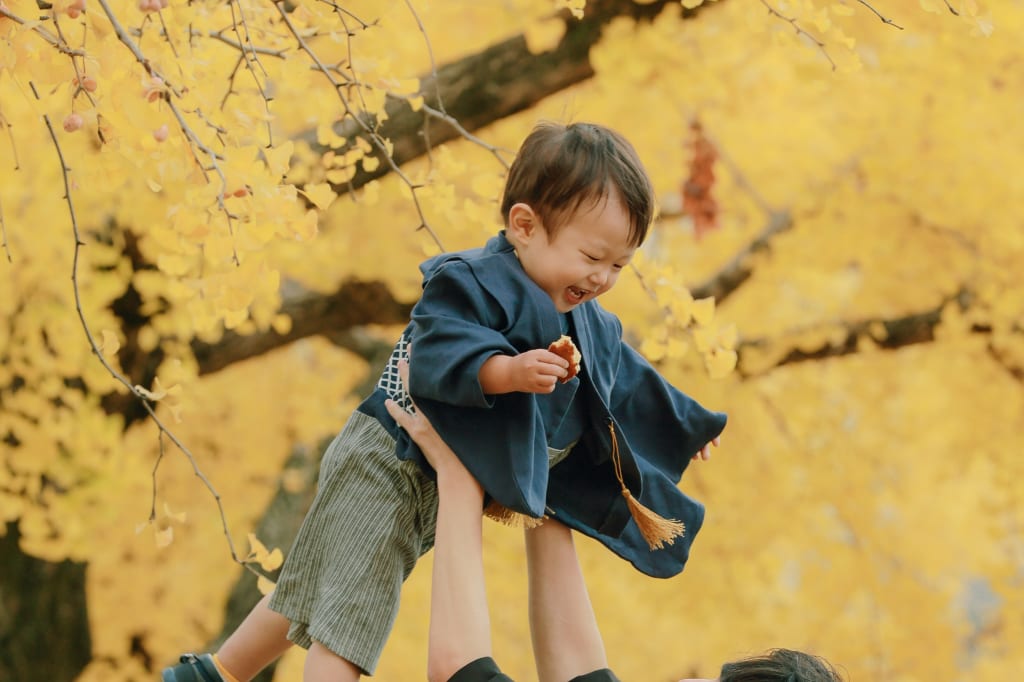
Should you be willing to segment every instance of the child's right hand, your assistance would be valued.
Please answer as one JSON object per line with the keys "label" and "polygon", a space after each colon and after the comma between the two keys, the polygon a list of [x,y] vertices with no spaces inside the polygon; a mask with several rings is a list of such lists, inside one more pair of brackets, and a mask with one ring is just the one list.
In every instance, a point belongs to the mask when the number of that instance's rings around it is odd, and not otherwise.
{"label": "child's right hand", "polygon": [[498,354],[487,359],[481,367],[478,378],[485,394],[502,394],[515,392],[538,393],[552,393],[559,380],[568,375],[568,361],[545,348],[532,350],[513,356]]}
{"label": "child's right hand", "polygon": [[546,349],[534,349],[512,357],[509,369],[515,391],[533,393],[552,393],[559,380],[568,375],[568,363],[565,359]]}

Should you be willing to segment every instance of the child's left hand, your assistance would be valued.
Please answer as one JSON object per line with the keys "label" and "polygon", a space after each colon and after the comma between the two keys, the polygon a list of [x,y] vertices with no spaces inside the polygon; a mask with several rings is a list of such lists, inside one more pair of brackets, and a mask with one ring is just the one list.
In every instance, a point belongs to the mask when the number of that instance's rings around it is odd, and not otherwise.
{"label": "child's left hand", "polygon": [[711,446],[719,447],[721,438],[716,436],[711,442],[704,445],[699,452],[693,455],[692,460],[701,460],[706,461],[710,459],[711,453]]}

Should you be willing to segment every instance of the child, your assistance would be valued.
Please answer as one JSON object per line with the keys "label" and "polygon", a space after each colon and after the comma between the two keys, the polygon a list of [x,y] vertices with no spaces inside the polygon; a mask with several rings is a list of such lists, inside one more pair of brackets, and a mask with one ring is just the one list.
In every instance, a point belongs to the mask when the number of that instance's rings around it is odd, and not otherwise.
{"label": "child", "polygon": [[[725,415],[708,411],[670,385],[621,339],[621,323],[593,300],[610,289],[644,239],[654,211],[653,188],[634,150],[618,133],[597,125],[542,123],[525,139],[510,170],[501,207],[506,229],[479,249],[441,255],[422,264],[425,289],[374,393],[361,404],[324,455],[317,493],[272,596],[264,598],[214,657],[182,656],[182,664],[164,671],[164,680],[248,679],[285,650],[289,640],[309,648],[304,678],[342,680],[373,672],[397,611],[401,585],[418,558],[432,546],[438,497],[421,452],[388,413],[385,402],[389,397],[408,407],[397,368],[413,342],[416,356],[411,370],[410,391],[422,411],[486,491],[498,513],[553,518],[598,540],[648,575],[667,578],[681,571],[703,519],[703,507],[675,487],[693,453],[704,453],[725,426]],[[575,340],[582,355],[580,374],[564,382],[569,363],[546,348],[565,333]]]}

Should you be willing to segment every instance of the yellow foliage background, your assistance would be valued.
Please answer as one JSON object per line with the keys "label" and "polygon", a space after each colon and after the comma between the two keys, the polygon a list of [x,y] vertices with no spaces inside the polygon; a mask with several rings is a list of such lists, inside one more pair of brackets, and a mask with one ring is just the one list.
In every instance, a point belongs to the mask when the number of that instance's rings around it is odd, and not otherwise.
{"label": "yellow foliage background", "polygon": [[[711,462],[690,468],[681,486],[708,506],[708,518],[684,575],[665,581],[646,579],[593,543],[579,541],[582,559],[613,669],[626,681],[716,675],[721,661],[774,646],[811,649],[842,665],[854,681],[1012,680],[1024,667],[1024,535],[1024,302],[1018,281],[1024,262],[1022,116],[1024,7],[1019,2],[957,3],[958,19],[941,2],[899,3],[896,30],[858,3],[803,0],[773,4],[825,44],[824,51],[757,3],[720,0],[686,21],[674,6],[649,25],[617,20],[591,54],[597,76],[477,133],[490,145],[513,150],[538,118],[593,120],[619,128],[634,142],[654,179],[664,210],[637,266],[604,301],[623,321],[668,378],[705,404],[730,412],[730,425]],[[159,408],[221,494],[232,539],[240,548],[287,471],[281,468],[295,447],[315,460],[317,442],[337,431],[356,402],[350,391],[366,376],[365,362],[313,338],[201,378],[179,339],[216,340],[225,326],[247,332],[288,323],[275,317],[282,280],[327,293],[349,278],[383,279],[397,297],[412,301],[419,287],[416,263],[439,248],[422,230],[407,184],[393,176],[336,200],[321,184],[359,160],[314,157],[308,144],[288,138],[340,116],[338,99],[299,58],[261,61],[287,87],[269,108],[252,86],[239,88],[237,105],[218,111],[215,88],[185,95],[230,133],[223,182],[199,183],[182,134],[157,143],[150,133],[165,123],[175,132],[173,112],[143,95],[154,86],[89,8],[100,103],[82,112],[87,126],[109,125],[109,143],[58,130],[71,102],[71,64],[25,28],[0,23],[0,210],[10,262],[0,262],[2,386],[19,377],[27,389],[3,391],[0,433],[16,433],[19,445],[3,444],[0,520],[19,519],[24,551],[42,558],[87,560],[94,660],[80,680],[152,679],[128,643],[139,637],[159,668],[218,633],[226,594],[237,578],[216,505],[188,462],[165,441],[157,478],[156,519],[147,525],[161,443],[149,422],[123,432],[96,397],[117,388],[85,343],[68,283],[74,246],[59,166],[41,116],[50,116],[69,161],[77,219],[85,231],[80,284],[84,314],[95,334],[124,343],[109,305],[131,280],[154,315],[139,345],[168,343],[160,384],[176,390]],[[477,245],[494,232],[502,169],[487,149],[462,140],[406,166],[430,224],[447,250]],[[559,39],[550,1],[413,3],[440,64],[524,31],[536,51]],[[665,314],[682,289],[709,278],[758,235],[768,222],[762,203],[792,216],[793,226],[752,257],[753,274],[701,327],[721,341],[738,329],[739,367],[725,378],[709,378],[694,332]],[[525,610],[525,570],[519,532],[488,523],[486,557],[496,656],[514,679],[534,680]],[[361,75],[400,95],[430,68],[423,36],[404,2],[351,2],[345,7],[380,24],[356,37]],[[697,240],[676,205],[688,158],[688,121],[698,115],[722,153],[715,193],[722,210],[719,229]],[[377,677],[385,681],[424,677],[430,556],[414,571]],[[850,324],[942,309],[933,339],[889,350],[877,323],[852,353],[801,362],[782,362],[794,348],[810,352],[841,337]],[[238,54],[204,42],[203,52],[175,61],[156,40],[145,45],[196,83]],[[228,5],[172,3],[166,17],[204,29],[222,26]],[[119,225],[130,226],[156,270],[131,271]],[[328,4],[299,2],[309,27],[331,19]],[[287,654],[276,679],[300,679],[302,651]],[[321,54],[342,54],[347,44],[335,35],[316,41]],[[13,13],[31,17],[35,3],[3,0]],[[216,193],[249,186],[222,211]],[[110,3],[141,26],[134,3]],[[80,376],[88,391],[69,390],[67,376]],[[274,174],[294,154],[286,183]]]}

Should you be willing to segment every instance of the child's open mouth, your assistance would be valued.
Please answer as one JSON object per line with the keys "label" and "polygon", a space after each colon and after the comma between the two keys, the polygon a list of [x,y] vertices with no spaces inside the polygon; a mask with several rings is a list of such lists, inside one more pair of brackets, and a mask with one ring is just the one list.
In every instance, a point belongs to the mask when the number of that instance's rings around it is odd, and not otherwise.
{"label": "child's open mouth", "polygon": [[587,290],[580,289],[576,287],[570,286],[568,289],[568,299],[575,304],[582,302],[589,293]]}

